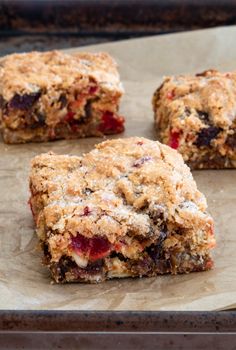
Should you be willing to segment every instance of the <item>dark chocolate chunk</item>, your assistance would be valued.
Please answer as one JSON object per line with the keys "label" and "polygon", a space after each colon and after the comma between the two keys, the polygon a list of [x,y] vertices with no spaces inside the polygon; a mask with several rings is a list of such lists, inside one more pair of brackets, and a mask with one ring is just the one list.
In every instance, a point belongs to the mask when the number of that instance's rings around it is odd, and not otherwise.
{"label": "dark chocolate chunk", "polygon": [[68,100],[67,102],[67,98],[65,94],[61,94],[60,99],[59,97],[59,101],[61,104],[61,108],[64,108],[67,104]]}
{"label": "dark chocolate chunk", "polygon": [[226,144],[233,149],[236,149],[236,132],[233,134],[228,136],[226,140]]}
{"label": "dark chocolate chunk", "polygon": [[102,271],[104,264],[104,260],[102,259],[98,260],[94,261],[96,262],[90,262],[87,266],[87,267],[83,269],[85,271],[90,274],[95,274]]}
{"label": "dark chocolate chunk", "polygon": [[46,118],[44,114],[39,112],[37,112],[36,116],[37,114],[37,120],[39,125],[44,125],[45,124],[45,120]]}
{"label": "dark chocolate chunk", "polygon": [[85,106],[85,116],[86,118],[90,118],[92,115],[91,101],[87,101],[87,102]]}
{"label": "dark chocolate chunk", "polygon": [[45,126],[45,115],[39,112],[38,111],[35,115],[34,113],[30,114],[30,111],[26,116],[25,118],[26,122],[31,129],[35,129],[39,127]]}
{"label": "dark chocolate chunk", "polygon": [[93,190],[87,187],[86,187],[83,192],[85,195],[89,195],[94,192]]}
{"label": "dark chocolate chunk", "polygon": [[196,140],[194,144],[198,147],[205,146],[210,146],[212,140],[216,138],[216,137],[219,133],[221,130],[221,128],[212,126],[211,126],[207,128],[204,128],[199,132]]}
{"label": "dark chocolate chunk", "polygon": [[41,96],[41,92],[38,92],[34,93],[21,95],[16,93],[10,101],[8,105],[10,108],[22,110],[29,110],[37,101],[40,97]]}
{"label": "dark chocolate chunk", "polygon": [[197,110],[196,112],[197,112],[199,119],[200,119],[206,123],[207,124],[209,124],[210,120],[209,119],[209,114],[206,112]]}
{"label": "dark chocolate chunk", "polygon": [[156,243],[151,244],[146,250],[148,254],[153,260],[155,262],[161,258],[162,258],[164,253],[163,248],[163,243],[164,241],[167,237],[167,232],[165,231],[161,231],[158,239]]}
{"label": "dark chocolate chunk", "polygon": [[110,255],[110,258],[116,258],[116,257],[121,261],[127,261],[127,258],[123,256],[124,255],[118,252],[112,251]]}

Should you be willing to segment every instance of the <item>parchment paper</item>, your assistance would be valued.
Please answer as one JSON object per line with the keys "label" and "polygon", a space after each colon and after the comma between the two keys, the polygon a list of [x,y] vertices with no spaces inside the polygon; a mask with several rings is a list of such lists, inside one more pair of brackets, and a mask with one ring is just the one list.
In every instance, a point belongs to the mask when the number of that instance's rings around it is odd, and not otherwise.
{"label": "parchment paper", "polygon": [[[115,280],[96,285],[77,284],[63,285],[50,285],[50,277],[46,268],[41,266],[41,252],[34,249],[38,240],[34,234],[32,217],[27,202],[29,196],[28,187],[28,175],[30,159],[37,154],[51,150],[57,153],[81,154],[90,150],[94,144],[103,140],[94,138],[74,141],[9,146],[0,142],[0,303],[0,309],[59,309],[92,310],[213,310],[226,309],[236,305],[236,192],[236,170],[227,171],[205,171],[193,172],[200,190],[204,192],[208,199],[209,209],[215,220],[216,225],[217,247],[214,254],[215,260],[215,269],[207,272],[176,276],[165,276],[154,278]],[[236,48],[235,43],[236,27],[229,27],[194,32],[153,37],[80,48],[80,50],[107,51],[117,59],[126,91],[120,111],[127,117],[126,132],[121,136],[140,135],[153,139],[157,138],[153,129],[153,115],[151,107],[151,98],[154,90],[161,81],[163,75],[196,72],[200,72],[208,68],[216,68],[224,70],[236,70]]]}

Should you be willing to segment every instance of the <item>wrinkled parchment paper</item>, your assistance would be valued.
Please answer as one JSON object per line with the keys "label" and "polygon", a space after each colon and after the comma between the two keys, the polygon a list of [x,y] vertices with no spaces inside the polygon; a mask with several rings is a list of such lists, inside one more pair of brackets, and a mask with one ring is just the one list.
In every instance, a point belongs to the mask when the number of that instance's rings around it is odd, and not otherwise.
{"label": "wrinkled parchment paper", "polygon": [[[209,210],[215,219],[216,227],[217,247],[215,251],[215,269],[207,272],[176,276],[165,276],[154,278],[115,280],[96,285],[77,284],[63,285],[51,285],[48,270],[41,266],[41,252],[34,249],[38,240],[34,234],[32,217],[27,201],[29,196],[28,187],[29,160],[37,154],[51,150],[57,153],[81,154],[90,150],[100,139],[94,138],[74,141],[62,141],[44,144],[6,145],[0,141],[0,272],[0,309],[41,309],[110,310],[217,310],[236,306],[236,170],[216,171],[197,171],[194,175],[200,190],[204,192],[208,200]],[[151,107],[151,98],[155,88],[160,84],[163,75],[197,72],[210,68],[218,68],[226,71],[236,69],[236,48],[235,43],[236,27],[229,27],[194,32],[153,37],[80,48],[80,50],[97,51],[107,51],[115,57],[119,64],[121,76],[126,92],[122,102],[121,112],[127,117],[126,131],[122,136],[140,135],[153,139],[157,138],[153,129],[153,115]]]}

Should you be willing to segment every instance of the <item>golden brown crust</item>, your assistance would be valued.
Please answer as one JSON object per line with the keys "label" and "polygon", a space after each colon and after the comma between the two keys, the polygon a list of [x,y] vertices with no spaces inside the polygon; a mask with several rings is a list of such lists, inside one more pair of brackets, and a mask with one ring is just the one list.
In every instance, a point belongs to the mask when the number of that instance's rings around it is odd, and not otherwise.
{"label": "golden brown crust", "polygon": [[209,70],[195,76],[180,76],[166,77],[161,87],[157,89],[153,97],[153,105],[155,117],[155,122],[159,135],[161,141],[168,144],[177,149],[183,156],[185,161],[194,168],[213,168],[236,167],[236,161],[236,73],[221,73],[215,70]]}
{"label": "golden brown crust", "polygon": [[[184,163],[182,157],[174,150],[162,144],[142,138],[135,137],[126,139],[109,140],[97,145],[95,149],[82,157],[57,155],[51,153],[39,155],[32,160],[32,167],[30,177],[30,186],[32,195],[31,202],[36,223],[38,235],[42,241],[48,245],[51,262],[58,263],[63,256],[75,258],[70,247],[71,241],[80,234],[88,240],[98,237],[105,239],[116,253],[122,254],[125,259],[132,259],[136,261],[144,254],[144,250],[157,241],[164,232],[165,239],[162,243],[162,249],[180,254],[188,250],[199,264],[199,256],[209,255],[209,245],[213,244],[214,240],[212,228],[213,223],[212,219],[206,212],[207,207],[205,197],[198,191],[189,169]],[[107,275],[113,276],[109,268],[114,269],[114,261],[106,260]],[[82,256],[82,263],[89,258],[88,256]]]}
{"label": "golden brown crust", "polygon": [[50,92],[50,90],[54,91],[56,85],[59,89],[63,89],[67,90],[70,86],[80,82],[84,76],[89,76],[109,90],[116,90],[122,93],[123,91],[117,70],[117,65],[110,55],[106,53],[82,53],[69,54],[58,51],[50,51],[48,52],[34,52],[18,54],[13,54],[3,57],[0,62],[0,93],[6,101],[10,100],[16,92],[20,94],[29,93],[34,93],[41,89],[45,89]]}

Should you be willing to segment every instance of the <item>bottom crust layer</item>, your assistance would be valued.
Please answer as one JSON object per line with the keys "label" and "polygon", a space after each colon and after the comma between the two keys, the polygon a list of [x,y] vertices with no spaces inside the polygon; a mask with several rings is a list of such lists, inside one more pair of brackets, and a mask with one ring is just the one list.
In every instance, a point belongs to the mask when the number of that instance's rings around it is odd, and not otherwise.
{"label": "bottom crust layer", "polygon": [[196,160],[192,161],[191,160],[186,162],[189,167],[193,170],[202,169],[232,169],[236,168],[236,160],[234,160],[224,156],[222,156],[219,154],[212,154],[208,154],[203,157]]}
{"label": "bottom crust layer", "polygon": [[71,257],[64,256],[57,262],[50,262],[50,256],[46,254],[47,248],[44,248],[45,257],[44,262],[50,269],[52,277],[56,283],[77,282],[83,282],[96,283],[115,278],[134,277],[152,277],[165,274],[183,274],[193,272],[197,272],[209,270],[213,267],[213,262],[207,251],[205,254],[196,254],[192,255],[188,253],[181,253],[169,254],[165,257],[160,255],[157,251],[155,246],[151,246],[136,260],[126,258],[119,253],[118,254],[112,253],[109,257],[92,262],[91,262],[84,268],[79,267]]}
{"label": "bottom crust layer", "polygon": [[99,128],[96,120],[90,119],[88,122],[74,121],[71,124],[67,123],[59,123],[53,128],[45,125],[40,127],[32,128],[28,127],[28,128],[18,130],[14,130],[7,128],[2,128],[2,133],[4,142],[9,144],[13,144],[31,142],[42,142],[58,140],[65,139],[74,139],[88,137],[100,137],[104,135],[115,134],[120,133],[124,131],[124,118],[109,112],[106,114],[107,118],[104,123]]}

